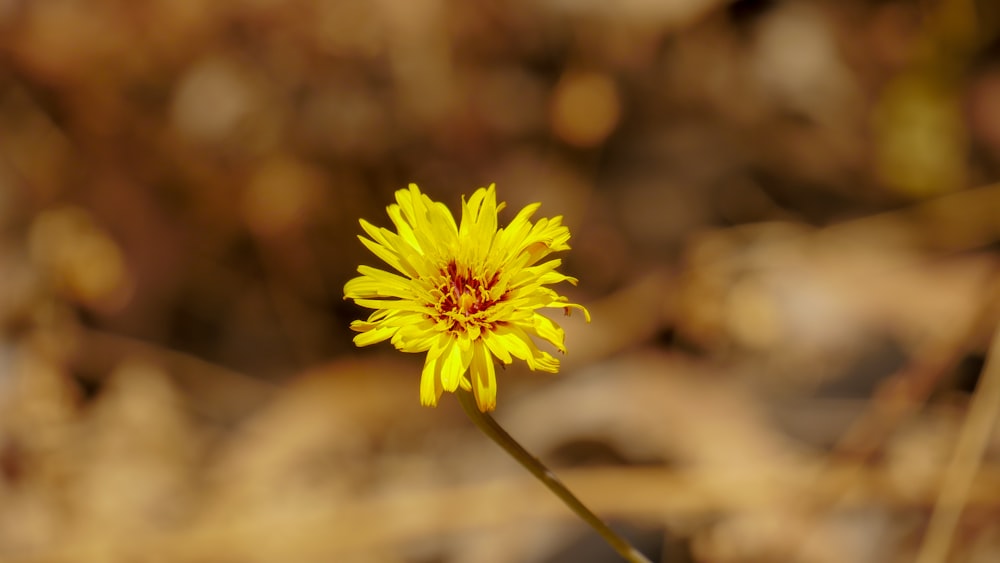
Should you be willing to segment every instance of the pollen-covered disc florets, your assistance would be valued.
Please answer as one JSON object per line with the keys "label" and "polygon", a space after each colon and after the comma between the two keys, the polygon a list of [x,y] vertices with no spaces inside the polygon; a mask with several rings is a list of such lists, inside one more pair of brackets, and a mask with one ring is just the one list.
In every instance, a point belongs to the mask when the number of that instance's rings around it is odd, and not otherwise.
{"label": "pollen-covered disc florets", "polygon": [[558,372],[559,361],[536,346],[532,337],[542,338],[564,353],[564,330],[537,310],[544,308],[581,309],[589,322],[589,311],[545,286],[564,281],[576,284],[576,279],[556,272],[561,260],[540,261],[551,253],[568,249],[569,232],[558,217],[529,221],[540,205],[536,203],[523,208],[506,228],[498,228],[498,214],[504,204],[497,204],[494,186],[479,189],[463,204],[460,224],[444,204],[432,201],[413,184],[395,193],[397,203],[386,208],[397,232],[360,221],[368,237],[359,237],[364,245],[398,273],[360,265],[360,275],[346,283],[344,296],[374,311],[366,321],[354,321],[350,326],[359,333],[354,340],[361,347],[389,339],[402,352],[427,352],[420,388],[421,403],[434,407],[443,391],[453,392],[460,386],[473,391],[481,411],[493,410],[496,403],[495,359],[508,365],[515,358],[525,360],[532,370]]}

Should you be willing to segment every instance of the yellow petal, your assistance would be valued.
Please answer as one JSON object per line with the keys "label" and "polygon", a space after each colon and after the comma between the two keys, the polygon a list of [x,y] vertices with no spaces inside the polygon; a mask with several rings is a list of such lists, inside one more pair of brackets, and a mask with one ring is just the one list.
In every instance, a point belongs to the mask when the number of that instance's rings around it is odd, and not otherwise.
{"label": "yellow petal", "polygon": [[420,398],[422,406],[428,406],[432,407],[436,406],[443,389],[438,376],[438,359],[428,355],[423,368],[421,376],[420,389]]}
{"label": "yellow petal", "polygon": [[471,367],[472,368],[473,388],[477,404],[481,412],[487,412],[495,409],[497,393],[495,371],[491,354],[484,345],[480,344],[474,347],[474,355]]}
{"label": "yellow petal", "polygon": [[491,333],[483,338],[483,340],[492,354],[499,358],[504,364],[512,364],[512,359],[510,354],[504,346],[502,340],[497,337],[495,333]]}
{"label": "yellow petal", "polygon": [[462,363],[462,352],[453,338],[442,358],[441,375],[441,382],[445,390],[453,393],[458,387],[463,374]]}
{"label": "yellow petal", "polygon": [[[502,350],[519,359],[526,360],[531,356],[531,351],[525,341],[526,337],[516,333],[512,328],[508,326],[495,331],[492,336],[493,343],[490,345],[490,349],[496,351]],[[496,355],[503,357],[499,354]]]}
{"label": "yellow petal", "polygon": [[536,313],[532,319],[534,332],[540,337],[546,340],[552,344],[560,351],[564,353],[567,352],[564,345],[565,333],[562,328],[546,317]]}
{"label": "yellow petal", "polygon": [[379,327],[356,335],[353,340],[356,346],[362,347],[381,342],[392,337],[398,329],[398,327]]}

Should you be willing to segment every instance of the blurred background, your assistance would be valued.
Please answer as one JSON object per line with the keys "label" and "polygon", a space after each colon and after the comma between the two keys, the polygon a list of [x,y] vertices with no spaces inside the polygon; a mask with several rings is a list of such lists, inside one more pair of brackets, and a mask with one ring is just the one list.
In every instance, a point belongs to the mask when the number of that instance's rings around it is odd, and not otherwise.
{"label": "blurred background", "polygon": [[[525,203],[543,202],[538,216],[562,215],[574,235],[562,269],[581,283],[560,290],[592,310],[593,324],[560,316],[570,348],[559,375],[531,373],[517,364],[500,374],[498,420],[656,562],[909,562],[935,533],[953,562],[1000,561],[1000,454],[995,399],[976,391],[998,317],[997,254],[1000,232],[1000,97],[1000,7],[990,0],[530,0],[462,2],[455,0],[221,0],[214,1],[0,0],[0,560],[12,562],[616,562],[614,553],[467,421],[449,395],[436,410],[418,406],[419,356],[398,353],[387,344],[356,350],[347,325],[368,313],[343,299],[342,287],[360,264],[378,265],[357,240],[359,217],[388,226],[385,207],[409,181],[455,210],[461,195],[496,181],[508,221]],[[928,532],[946,468],[966,430],[990,437],[958,466],[971,477],[958,526]]]}

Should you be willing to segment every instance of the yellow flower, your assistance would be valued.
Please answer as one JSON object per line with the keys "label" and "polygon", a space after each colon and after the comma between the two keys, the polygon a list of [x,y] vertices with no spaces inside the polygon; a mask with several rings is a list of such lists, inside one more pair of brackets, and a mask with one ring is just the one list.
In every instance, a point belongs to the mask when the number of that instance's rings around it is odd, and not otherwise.
{"label": "yellow flower", "polygon": [[589,323],[589,311],[545,286],[565,281],[575,284],[577,280],[557,272],[561,259],[538,262],[553,252],[568,250],[569,229],[561,224],[562,216],[529,221],[540,204],[534,203],[521,210],[506,228],[498,228],[498,213],[505,205],[497,203],[494,186],[478,189],[467,201],[463,198],[460,224],[443,203],[433,201],[411,183],[409,189],[396,191],[396,203],[386,208],[397,232],[359,221],[369,238],[358,236],[364,245],[398,273],[360,265],[359,276],[345,284],[345,297],[374,311],[366,321],[352,321],[351,328],[360,333],[353,339],[357,346],[366,346],[389,339],[399,351],[427,354],[420,385],[421,404],[435,407],[443,391],[473,390],[480,411],[492,411],[497,403],[494,358],[509,365],[514,357],[526,361],[530,369],[557,373],[560,361],[537,347],[532,337],[542,338],[565,354],[564,332],[556,323],[537,312],[543,308],[581,309]]}

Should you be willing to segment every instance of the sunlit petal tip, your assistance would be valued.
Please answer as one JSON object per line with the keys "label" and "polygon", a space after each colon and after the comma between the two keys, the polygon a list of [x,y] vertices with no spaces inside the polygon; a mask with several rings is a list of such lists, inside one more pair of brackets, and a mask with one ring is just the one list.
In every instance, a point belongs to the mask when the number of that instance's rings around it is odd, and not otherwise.
{"label": "sunlit petal tip", "polygon": [[495,410],[496,406],[496,395],[495,390],[481,390],[475,393],[475,397],[478,407],[481,412],[489,412]]}
{"label": "sunlit petal tip", "polygon": [[584,315],[586,323],[591,323],[591,316],[589,310],[585,307],[581,305],[573,303],[567,303],[563,305],[565,317],[571,316],[572,309],[580,310]]}
{"label": "sunlit petal tip", "polygon": [[[433,407],[437,406],[440,396],[433,388],[430,390],[425,390],[422,385],[420,397],[420,402],[422,406]],[[434,385],[433,380],[429,384]]]}

